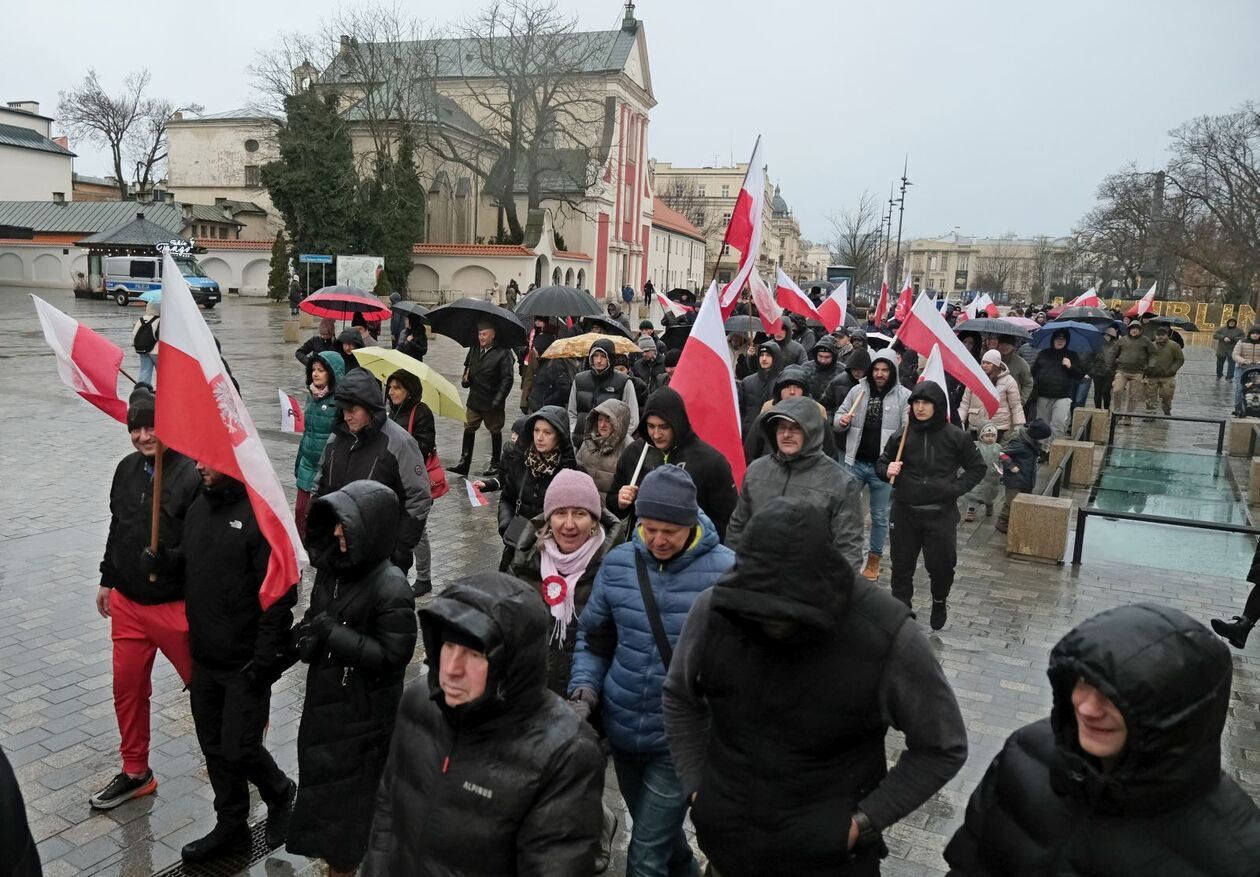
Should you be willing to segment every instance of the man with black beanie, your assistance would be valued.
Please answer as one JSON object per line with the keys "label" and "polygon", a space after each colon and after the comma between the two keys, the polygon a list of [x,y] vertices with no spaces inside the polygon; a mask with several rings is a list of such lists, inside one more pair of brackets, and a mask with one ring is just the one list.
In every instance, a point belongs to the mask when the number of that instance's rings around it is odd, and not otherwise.
{"label": "man with black beanie", "polygon": [[122,771],[104,788],[90,797],[89,803],[95,809],[110,809],[130,799],[155,792],[157,784],[149,765],[151,671],[157,650],[166,656],[186,685],[191,669],[182,572],[149,574],[142,564],[142,554],[151,542],[153,466],[161,452],[163,470],[158,546],[171,550],[181,544],[185,516],[199,489],[200,479],[192,461],[175,451],[162,447],[154,432],[155,402],[151,387],[138,383],[129,399],[127,425],[135,452],[125,457],[116,467],[110,491],[110,523],[96,603],[99,614],[110,621],[113,644],[113,695],[121,739]]}

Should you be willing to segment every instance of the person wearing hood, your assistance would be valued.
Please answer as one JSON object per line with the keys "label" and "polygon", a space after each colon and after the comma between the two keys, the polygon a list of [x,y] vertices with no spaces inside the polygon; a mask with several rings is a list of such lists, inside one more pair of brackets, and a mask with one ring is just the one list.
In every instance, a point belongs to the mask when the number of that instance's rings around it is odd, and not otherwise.
{"label": "person wearing hood", "polygon": [[338,348],[342,354],[346,371],[350,371],[358,366],[357,360],[353,357],[356,351],[366,346],[363,335],[358,329],[350,328],[343,331],[337,336]]}
{"label": "person wearing hood", "polygon": [[[844,372],[845,365],[839,360],[837,341],[830,335],[824,335],[809,351],[810,361],[803,367],[810,396],[828,407],[832,404],[829,400],[828,389],[835,378]],[[829,418],[834,409],[833,409],[827,413]]]}
{"label": "person wearing hood", "polygon": [[306,365],[307,398],[303,410],[303,430],[295,462],[296,499],[295,506],[295,522],[299,536],[305,540],[305,524],[311,496],[319,470],[319,462],[332,430],[341,417],[334,400],[337,383],[345,374],[345,359],[335,351],[321,351],[310,358]]}
{"label": "person wearing hood", "polygon": [[[666,734],[700,846],[721,877],[878,875],[880,858],[888,853],[881,834],[920,806],[960,770],[967,756],[967,734],[956,698],[928,641],[903,605],[875,585],[853,575],[830,539],[827,518],[802,498],[774,498],[755,514],[737,553],[736,566],[696,600],[677,643],[662,693]],[[906,748],[889,771],[884,741],[890,726],[904,733]],[[841,685],[817,684],[817,680],[845,680]]]}
{"label": "person wearing hood", "polygon": [[309,665],[297,745],[299,789],[288,834],[287,851],[327,861],[330,877],[353,874],[366,850],[373,809],[402,694],[404,675],[415,649],[417,626],[413,596],[404,575],[390,560],[401,507],[394,492],[374,481],[357,481],[313,501],[308,520],[308,542],[312,564],[317,571],[307,612],[292,633],[301,660]]}
{"label": "person wearing hood", "polygon": [[295,358],[306,367],[312,358],[323,352],[340,352],[342,348],[335,331],[335,321],[330,318],[321,318],[318,325],[317,333],[301,345],[295,352]]}
{"label": "person wearing hood", "polygon": [[[1154,351],[1154,343],[1143,334],[1141,325],[1137,322],[1130,322],[1126,330],[1126,335],[1107,348],[1108,361],[1115,374],[1112,391],[1116,411],[1131,413],[1136,412],[1141,392],[1144,388],[1144,377]],[[1260,327],[1257,327],[1257,350],[1260,351]]]}
{"label": "person wearing hood", "polygon": [[568,434],[566,412],[558,406],[548,406],[525,418],[516,442],[516,452],[497,478],[486,477],[474,481],[474,486],[484,491],[501,491],[497,512],[498,530],[505,544],[500,563],[500,571],[506,571],[515,552],[532,527],[527,523],[543,512],[546,490],[557,473],[564,469],[578,469],[574,450]]}
{"label": "person wearing hood", "polygon": [[823,451],[823,437],[830,432],[824,410],[810,398],[785,398],[759,418],[755,430],[763,435],[765,445],[772,452],[752,460],[745,474],[738,501],[726,532],[725,543],[736,552],[747,533],[750,519],[776,496],[800,497],[811,507],[822,511],[830,523],[831,540],[836,554],[843,557],[855,574],[863,568],[863,523],[861,511],[861,483],[847,469]]}
{"label": "person wearing hood", "polygon": [[[1085,374],[1078,355],[1068,347],[1070,333],[1065,329],[1058,329],[1052,333],[1050,346],[1038,352],[1033,369],[1034,385],[1037,394],[1036,407],[1036,416],[1050,424],[1053,438],[1063,438],[1068,434],[1072,406],[1077,384]],[[1043,457],[1048,451],[1048,444],[1043,444]]]}
{"label": "person wearing hood", "polygon": [[[1223,377],[1232,382],[1234,378],[1236,367],[1231,355],[1235,346],[1245,333],[1238,325],[1237,319],[1230,317],[1224,325],[1215,330],[1212,337],[1216,344],[1215,348],[1216,366],[1216,378],[1219,382]],[[1224,373],[1228,365],[1227,375]]]}
{"label": "person wearing hood", "polygon": [[1011,734],[968,802],[965,820],[944,850],[951,874],[966,877],[1137,874],[1159,877],[1237,877],[1256,874],[1260,856],[1260,809],[1221,766],[1221,739],[1230,707],[1232,665],[1228,649],[1198,622],[1175,608],[1146,603],[1110,609],[1084,621],[1062,638],[1051,652],[1048,673],[1052,697],[1051,715]]}
{"label": "person wearing hood", "polygon": [[805,365],[807,361],[806,349],[798,342],[793,339],[793,324],[789,315],[785,314],[783,318],[779,321],[777,329],[771,333],[771,338],[779,347],[781,352],[783,365],[793,364],[801,366]]}
{"label": "person wearing hood", "polygon": [[986,518],[992,516],[995,502],[1000,491],[1001,483],[1001,461],[1002,447],[999,441],[999,431],[993,423],[985,423],[980,427],[975,445],[985,464],[985,474],[981,482],[964,498],[967,509],[963,519],[964,524],[975,522],[978,507],[983,505]]}
{"label": "person wearing hood", "polygon": [[400,337],[396,338],[396,348],[402,353],[422,362],[428,351],[428,337],[423,318],[414,314],[406,314]]}
{"label": "person wearing hood", "polygon": [[[784,368],[775,381],[772,398],[764,402],[758,416],[762,418],[784,399],[795,398],[811,399],[806,370],[800,366],[790,365]],[[775,445],[758,426],[758,422],[754,422],[745,439],[744,445],[745,459],[750,462],[772,451]],[[824,455],[834,460],[837,456],[835,436],[831,429],[826,427],[822,437],[822,450]],[[815,399],[816,404],[824,423],[828,424],[830,419],[824,406]]]}
{"label": "person wearing hood", "polygon": [[734,552],[720,544],[715,527],[697,506],[695,485],[685,470],[669,465],[652,470],[644,479],[634,504],[638,521],[631,541],[617,546],[606,555],[579,623],[568,694],[579,714],[587,715],[602,703],[602,716],[620,789],[632,821],[626,873],[630,875],[699,874],[683,828],[687,805],[669,754],[661,708],[661,689],[682,624],[696,598],[734,564]]}
{"label": "person wearing hood", "polygon": [[574,377],[567,404],[570,437],[574,445],[580,444],[586,433],[586,418],[601,403],[609,399],[621,399],[630,411],[629,429],[632,433],[639,420],[639,407],[635,387],[629,376],[614,369],[614,343],[607,339],[600,339],[592,344],[587,358],[589,369],[580,372]]}
{"label": "person wearing hood", "polygon": [[[394,422],[403,427],[416,442],[427,470],[432,459],[437,452],[435,419],[431,409],[423,400],[423,385],[418,376],[401,368],[388,376],[386,383],[389,416]],[[426,528],[413,550],[416,574],[413,591],[417,598],[431,592],[431,549]],[[432,481],[430,485],[432,495]]]}
{"label": "person wearing hood", "polygon": [[191,673],[188,626],[185,609],[185,578],[182,569],[170,569],[151,576],[142,555],[150,545],[155,464],[158,452],[162,454],[163,476],[161,483],[159,550],[175,550],[181,545],[186,517],[202,483],[193,461],[171,449],[162,447],[154,433],[155,398],[151,388],[139,383],[129,396],[126,425],[135,451],[117,463],[110,489],[110,522],[95,601],[97,612],[108,621],[112,643],[113,702],[119,730],[122,770],[88,800],[94,810],[112,809],[130,799],[154,793],[158,785],[150,766],[150,704],[153,662],[160,650],[186,686]]}
{"label": "person wearing hood", "polygon": [[465,359],[462,386],[469,390],[466,403],[466,413],[460,459],[449,470],[463,476],[469,475],[477,431],[484,424],[491,437],[491,454],[489,464],[483,475],[496,476],[500,470],[502,447],[502,430],[505,423],[505,404],[513,384],[514,354],[510,347],[497,343],[497,334],[493,324],[484,320],[478,324],[477,345],[469,349]]}
{"label": "person wearing hood", "polygon": [[160,301],[156,300],[146,303],[144,315],[140,317],[134,325],[132,330],[133,346],[138,353],[140,366],[138,383],[146,384],[154,388],[156,384],[155,380],[158,352],[160,328]]}
{"label": "person wearing hood", "polygon": [[828,411],[829,421],[833,420],[842,403],[852,388],[857,385],[870,373],[872,358],[866,349],[857,349],[852,352],[844,366],[840,369],[826,389],[823,397],[819,399]]}
{"label": "person wearing hood", "polygon": [[402,698],[397,725],[377,799],[362,877],[455,874],[465,875],[586,877],[593,873],[601,820],[604,760],[592,731],[544,684],[549,617],[535,590],[505,574],[489,573],[459,579],[420,613],[420,625],[428,661],[428,676],[411,684]]}
{"label": "person wearing hood", "polygon": [[[606,500],[607,509],[623,519],[632,515],[639,486],[646,475],[661,465],[670,464],[686,470],[695,485],[699,506],[714,524],[720,540],[725,538],[728,523],[737,501],[738,493],[729,461],[712,446],[698,437],[691,426],[684,401],[677,391],[667,387],[660,390],[649,399],[641,422],[633,434],[636,438],[621,454]],[[637,470],[639,474],[639,483],[631,483]]]}
{"label": "person wearing hood", "polygon": [[189,691],[193,721],[214,794],[215,826],[209,833],[183,846],[180,857],[187,863],[205,862],[232,849],[249,847],[249,784],[254,784],[267,807],[266,840],[271,849],[284,844],[297,786],[283,773],[262,743],[269,718],[271,687],[294,661],[289,633],[297,600],[296,581],[265,610],[260,605],[260,589],[267,576],[272,548],[260,530],[244,483],[199,462],[203,490],[187,511],[185,536],[178,548],[145,553],[145,563],[152,573],[182,568],[186,582],[186,602],[192,669]]}
{"label": "person wearing hood", "polygon": [[1119,337],[1119,333],[1114,326],[1107,326],[1103,331],[1103,345],[1092,353],[1089,364],[1089,371],[1094,387],[1094,406],[1107,411],[1111,406],[1112,385],[1115,377],[1115,363],[1110,351]]}
{"label": "person wearing hood", "polygon": [[1035,488],[1037,477],[1037,463],[1042,442],[1049,438],[1052,430],[1045,421],[1038,418],[1009,434],[999,456],[1005,493],[1003,505],[995,526],[998,532],[1007,533],[1012,504],[1019,493],[1029,493]]}
{"label": "person wearing hood", "polygon": [[913,579],[921,552],[931,583],[932,606],[930,623],[932,630],[940,630],[947,621],[947,601],[953,582],[957,556],[956,544],[959,519],[957,500],[974,489],[985,475],[985,463],[968,436],[946,420],[945,391],[933,381],[922,381],[910,395],[910,421],[902,430],[890,437],[876,465],[877,475],[893,485],[889,524],[891,539],[891,591],[912,610]]}
{"label": "person wearing hood", "polygon": [[416,442],[406,429],[387,417],[381,385],[372,374],[361,368],[351,369],[339,382],[334,393],[335,403],[342,415],[323,451],[312,499],[337,491],[354,481],[365,479],[383,483],[395,493],[402,513],[397,522],[391,560],[404,574],[411,568],[414,549],[425,534],[428,516],[432,503],[428,473]]}
{"label": "person wearing hood", "polygon": [[611,487],[619,460],[629,440],[629,410],[621,399],[609,399],[598,405],[587,419],[586,434],[577,454],[577,463],[594,481],[601,496],[606,495]]}
{"label": "person wearing hood", "polygon": [[[862,570],[861,575],[871,581],[878,579],[888,532],[888,514],[891,486],[877,474],[876,466],[883,448],[894,434],[905,427],[910,394],[898,381],[896,356],[890,351],[882,350],[876,353],[868,374],[849,390],[839,406],[832,422],[834,431],[842,437],[843,447],[842,459],[852,475],[868,489],[871,523],[866,565]],[[860,364],[866,350],[857,350],[849,360]]]}
{"label": "person wearing hood", "polygon": [[773,397],[774,383],[786,362],[779,344],[773,341],[764,341],[757,346],[757,371],[742,379],[737,385],[741,416],[741,430],[745,438],[753,423],[759,415],[765,402]]}
{"label": "person wearing hood", "polygon": [[991,424],[997,429],[997,441],[1002,442],[1009,431],[1024,424],[1026,419],[1017,383],[1003,362],[998,350],[986,350],[981,359],[981,367],[997,390],[998,408],[991,418],[981,399],[968,388],[963,393],[959,411],[963,426],[975,436],[985,424]]}
{"label": "person wearing hood", "polygon": [[1169,326],[1161,325],[1155,329],[1154,350],[1146,370],[1146,410],[1149,415],[1155,413],[1157,404],[1164,415],[1171,415],[1171,408],[1176,386],[1176,376],[1184,364],[1184,355],[1181,347],[1170,339]]}

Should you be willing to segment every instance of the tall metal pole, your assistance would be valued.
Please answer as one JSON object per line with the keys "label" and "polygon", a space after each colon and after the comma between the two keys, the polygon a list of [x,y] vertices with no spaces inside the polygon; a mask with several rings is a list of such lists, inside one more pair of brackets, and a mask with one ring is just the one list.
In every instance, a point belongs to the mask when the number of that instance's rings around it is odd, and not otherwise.
{"label": "tall metal pole", "polygon": [[893,195],[894,184],[890,181],[890,196],[888,200],[888,211],[883,223],[885,227],[884,236],[884,252],[882,261],[886,263],[889,252],[891,248],[891,223],[893,207],[895,202]]}
{"label": "tall metal pole", "polygon": [[912,184],[908,179],[908,153],[903,168],[903,174],[901,178],[900,197],[897,199],[899,207],[898,218],[898,229],[896,247],[894,280],[901,277],[900,264],[900,249],[904,212],[904,201],[907,187]]}

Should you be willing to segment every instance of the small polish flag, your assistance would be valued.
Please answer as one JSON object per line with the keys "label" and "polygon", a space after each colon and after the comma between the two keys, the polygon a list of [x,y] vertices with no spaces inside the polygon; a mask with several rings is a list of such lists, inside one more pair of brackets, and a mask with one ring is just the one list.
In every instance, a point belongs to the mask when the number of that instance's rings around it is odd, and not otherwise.
{"label": "small polish flag", "polygon": [[1064,308],[1071,307],[1101,307],[1101,300],[1097,293],[1095,288],[1091,287],[1087,291],[1076,297],[1064,305]]}
{"label": "small polish flag", "polygon": [[1125,316],[1135,317],[1139,317],[1143,314],[1153,310],[1153,305],[1157,284],[1152,284],[1151,288],[1145,293],[1139,301],[1126,312]]}
{"label": "small polish flag", "polygon": [[279,396],[281,420],[281,433],[304,433],[304,413],[296,398],[279,388]]}
{"label": "small polish flag", "polygon": [[753,303],[756,307],[759,319],[768,334],[776,332],[782,327],[782,316],[784,312],[772,295],[768,287],[757,272],[753,271],[749,276],[749,286]]}
{"label": "small polish flag", "polygon": [[749,282],[760,252],[765,184],[765,169],[762,162],[759,136],[755,144],[746,175],[732,211],[724,243],[740,251],[740,262],[734,279],[721,289],[722,318],[727,318],[733,312],[745,284]]}
{"label": "small polish flag", "polygon": [[992,317],[996,317],[996,307],[992,302],[991,298],[986,292],[976,297],[963,311],[968,319],[974,319],[982,308],[986,314]]}
{"label": "small polish flag", "polygon": [[467,493],[471,507],[488,507],[489,502],[482,492],[477,488],[471,480],[465,479]]}
{"label": "small polish flag", "polygon": [[897,337],[905,346],[917,351],[930,350],[939,345],[943,370],[967,386],[984,405],[991,418],[997,412],[999,405],[996,389],[977,361],[937,310],[931,296],[923,292],[918,297],[897,333]]}
{"label": "small polish flag", "polygon": [[58,372],[62,382],[87,401],[125,425],[127,418],[127,402],[117,394],[117,381],[123,357],[122,349],[105,338],[32,294],[38,317],[46,341],[56,355]]}
{"label": "small polish flag", "polygon": [[776,267],[776,282],[775,299],[782,308],[802,316],[822,322],[822,318],[810,299],[788,275],[780,267]]}
{"label": "small polish flag", "polygon": [[848,280],[841,281],[841,283],[817,309],[819,319],[829,333],[834,332],[840,327],[844,325],[847,314]]}
{"label": "small polish flag", "polygon": [[952,412],[949,401],[949,389],[947,384],[939,345],[934,344],[918,379],[918,383],[925,381],[931,381],[937,384],[944,391],[946,399],[946,419],[952,418]]}
{"label": "small polish flag", "polygon": [[696,310],[694,308],[669,299],[665,294],[656,291],[655,295],[658,303],[661,307],[663,313],[671,313],[676,317],[682,317],[685,313]]}
{"label": "small polish flag", "polygon": [[905,275],[903,286],[897,301],[894,314],[894,318],[900,322],[904,322],[909,314],[913,301],[913,290],[910,273],[908,271]]}

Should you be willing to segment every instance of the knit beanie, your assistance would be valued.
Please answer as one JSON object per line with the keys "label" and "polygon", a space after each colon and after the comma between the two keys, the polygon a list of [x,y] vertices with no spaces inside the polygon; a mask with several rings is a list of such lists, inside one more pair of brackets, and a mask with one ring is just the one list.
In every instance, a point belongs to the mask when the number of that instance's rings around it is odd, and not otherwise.
{"label": "knit beanie", "polygon": [[127,430],[135,430],[145,427],[152,429],[155,423],[155,396],[152,388],[147,383],[137,383],[129,397],[127,415]]}
{"label": "knit beanie", "polygon": [[638,328],[641,330],[654,330],[654,325],[651,320],[645,319],[640,321]]}
{"label": "knit beanie", "polygon": [[581,508],[586,510],[597,520],[601,517],[602,509],[600,494],[593,480],[588,474],[574,469],[561,469],[553,478],[545,493],[543,508],[544,518],[549,517],[555,510],[565,508]]}
{"label": "knit beanie", "polygon": [[665,367],[677,367],[681,357],[681,350],[674,348],[666,352],[664,359],[664,363]]}
{"label": "knit beanie", "polygon": [[982,357],[982,363],[987,362],[993,365],[997,366],[1002,364],[1002,360],[1000,352],[995,349],[991,349],[985,351]]}
{"label": "knit beanie", "polygon": [[1029,437],[1037,441],[1042,441],[1051,437],[1051,427],[1042,418],[1037,418],[1027,423],[1026,428]]}
{"label": "knit beanie", "polygon": [[998,428],[993,423],[989,422],[984,424],[979,431],[980,436],[982,437],[986,435],[992,435],[996,437],[998,433]]}
{"label": "knit beanie", "polygon": [[638,339],[637,343],[640,350],[647,351],[649,350],[656,351],[656,344],[653,338],[644,336]]}
{"label": "knit beanie", "polygon": [[662,521],[680,525],[695,525],[698,521],[698,509],[695,484],[686,470],[674,465],[661,465],[644,477],[635,501],[635,512],[638,517]]}

